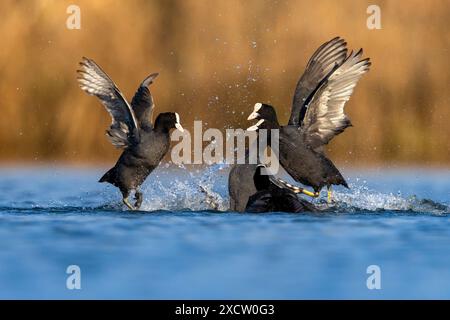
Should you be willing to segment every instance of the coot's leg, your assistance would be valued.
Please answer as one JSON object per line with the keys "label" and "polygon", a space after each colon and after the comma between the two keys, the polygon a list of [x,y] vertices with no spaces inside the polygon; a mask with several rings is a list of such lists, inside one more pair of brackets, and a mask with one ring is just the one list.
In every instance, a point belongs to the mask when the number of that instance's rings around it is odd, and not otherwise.
{"label": "coot's leg", "polygon": [[332,200],[332,188],[330,184],[328,187],[327,185],[327,203],[330,204],[331,204]]}
{"label": "coot's leg", "polygon": [[141,192],[137,189],[136,188],[135,194],[135,198],[136,200],[135,205],[135,209],[138,210],[141,206],[143,199],[143,197],[142,192]]}
{"label": "coot's leg", "polygon": [[302,193],[311,197],[315,198],[319,197],[320,193],[321,192],[317,191],[312,192],[308,190],[301,188],[299,189],[301,189],[301,193]]}
{"label": "coot's leg", "polygon": [[131,210],[135,210],[135,209],[130,203],[128,199],[129,193],[130,193],[129,190],[120,190],[122,191],[123,199],[123,203]]}
{"label": "coot's leg", "polygon": [[270,176],[269,178],[272,183],[281,188],[286,188],[294,192],[295,193],[302,193],[308,196],[316,198],[319,197],[320,193],[320,189],[316,189],[312,192],[303,188],[295,186],[292,185],[281,179]]}

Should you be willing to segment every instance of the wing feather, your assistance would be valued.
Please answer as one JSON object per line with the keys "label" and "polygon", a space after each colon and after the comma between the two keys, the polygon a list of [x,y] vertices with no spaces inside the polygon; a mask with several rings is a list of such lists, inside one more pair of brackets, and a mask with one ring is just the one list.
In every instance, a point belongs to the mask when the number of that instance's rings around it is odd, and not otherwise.
{"label": "wing feather", "polygon": [[154,107],[154,103],[153,98],[149,89],[149,85],[153,83],[154,79],[158,76],[158,73],[154,73],[145,78],[136,92],[131,102],[131,105],[135,115],[140,127],[152,127],[152,118]]}
{"label": "wing feather", "polygon": [[333,137],[341,133],[349,126],[351,126],[351,121],[344,112],[345,103],[349,100],[358,81],[369,69],[371,64],[369,58],[362,59],[362,49],[355,53],[352,52],[344,62],[324,81],[320,87],[314,94],[306,108],[307,109],[301,130],[304,132],[306,141],[313,149],[317,149],[328,143]]}
{"label": "wing feather", "polygon": [[300,126],[306,112],[306,100],[319,85],[322,80],[330,73],[335,66],[343,63],[347,55],[346,43],[344,39],[337,37],[321,45],[310,58],[303,74],[297,83],[293,99],[291,114],[289,121],[289,125],[296,125]]}
{"label": "wing feather", "polygon": [[107,135],[113,145],[119,148],[123,148],[129,145],[138,135],[138,125],[133,111],[123,95],[108,75],[91,59],[84,57],[80,63],[81,70],[77,70],[78,76],[79,87],[88,94],[97,97],[105,107],[112,117],[112,123],[110,128],[107,132]]}

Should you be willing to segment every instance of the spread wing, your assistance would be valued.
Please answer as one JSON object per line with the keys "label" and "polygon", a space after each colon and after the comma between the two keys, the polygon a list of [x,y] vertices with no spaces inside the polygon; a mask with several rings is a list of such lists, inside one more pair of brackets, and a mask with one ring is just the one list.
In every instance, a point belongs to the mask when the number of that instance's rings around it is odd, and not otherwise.
{"label": "spread wing", "polygon": [[335,136],[344,131],[351,123],[349,119],[344,112],[345,103],[349,100],[352,93],[359,79],[368,71],[371,64],[369,58],[361,59],[362,55],[362,48],[358,52],[350,54],[343,64],[338,67],[321,85],[319,89],[313,94],[312,98],[308,98],[309,102],[301,130],[302,130],[305,136],[305,140],[314,150],[326,144]]}
{"label": "spread wing", "polygon": [[154,79],[160,74],[156,73],[153,73],[146,78],[141,84],[134,96],[131,102],[131,105],[137,120],[139,124],[140,128],[147,127],[152,127],[152,116],[154,108],[154,102],[150,91],[148,86],[153,83]]}
{"label": "spread wing", "polygon": [[347,55],[346,40],[336,37],[320,46],[311,57],[307,65],[304,73],[299,80],[296,87],[293,99],[291,114],[289,121],[289,125],[295,125],[300,126],[306,112],[306,101],[308,97],[333,68],[335,65],[339,65],[343,63]]}
{"label": "spread wing", "polygon": [[131,144],[138,136],[138,125],[132,109],[120,91],[115,84],[110,78],[93,60],[84,57],[80,63],[81,70],[77,70],[78,74],[78,80],[80,88],[88,94],[98,97],[112,117],[112,123],[110,128],[105,132],[113,145],[119,148],[124,148]]}

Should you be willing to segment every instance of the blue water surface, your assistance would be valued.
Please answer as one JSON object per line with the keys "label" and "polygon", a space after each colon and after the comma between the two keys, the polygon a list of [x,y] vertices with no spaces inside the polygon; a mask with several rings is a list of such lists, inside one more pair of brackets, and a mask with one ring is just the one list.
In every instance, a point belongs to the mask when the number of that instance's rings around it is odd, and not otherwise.
{"label": "blue water surface", "polygon": [[[337,189],[335,195],[336,203],[330,207],[321,199],[315,201],[326,212],[319,214],[240,214],[228,211],[227,176],[229,167],[217,166],[204,169],[184,169],[161,166],[150,176],[143,188],[145,200],[141,212],[131,213],[122,208],[119,193],[114,187],[96,182],[105,169],[56,167],[0,168],[0,298],[58,298],[195,299],[332,299],[355,298],[369,299],[390,298],[450,298],[450,171],[417,169],[345,170],[352,190]],[[81,270],[81,290],[69,290],[66,285],[68,265],[78,265]],[[367,267],[375,264],[381,269],[381,290],[369,290],[367,286]]]}

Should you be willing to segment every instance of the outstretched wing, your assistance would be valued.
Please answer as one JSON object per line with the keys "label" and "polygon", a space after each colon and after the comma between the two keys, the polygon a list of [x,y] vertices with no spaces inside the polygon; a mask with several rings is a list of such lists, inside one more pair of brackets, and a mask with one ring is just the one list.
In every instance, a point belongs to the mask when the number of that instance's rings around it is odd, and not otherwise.
{"label": "outstretched wing", "polygon": [[153,73],[146,78],[141,84],[134,96],[131,102],[131,106],[133,110],[140,127],[152,127],[152,116],[154,108],[154,102],[150,91],[148,86],[153,83],[154,79],[160,74],[156,73]]}
{"label": "outstretched wing", "polygon": [[82,70],[77,70],[78,74],[78,81],[81,89],[90,95],[96,96],[105,107],[112,117],[112,123],[110,129],[106,132],[108,137],[113,145],[119,148],[123,148],[129,145],[138,135],[138,127],[136,119],[132,109],[118,88],[110,78],[93,60],[84,57],[80,63]]}
{"label": "outstretched wing", "polygon": [[315,52],[310,59],[303,74],[299,80],[296,87],[293,99],[291,114],[289,121],[289,125],[295,125],[300,126],[306,112],[306,101],[308,97],[333,68],[334,67],[343,63],[346,57],[347,53],[346,43],[344,39],[337,37],[321,45]]}
{"label": "outstretched wing", "polygon": [[349,100],[352,93],[359,79],[368,71],[371,64],[369,58],[361,59],[362,53],[362,48],[358,52],[350,54],[343,64],[336,69],[321,85],[319,89],[313,94],[312,98],[306,100],[310,100],[301,129],[305,136],[305,140],[314,150],[328,143],[332,138],[345,130],[351,123],[349,119],[344,112],[345,103]]}

